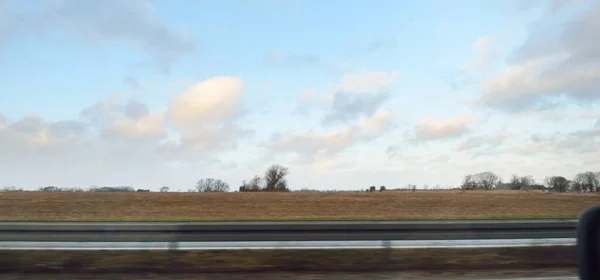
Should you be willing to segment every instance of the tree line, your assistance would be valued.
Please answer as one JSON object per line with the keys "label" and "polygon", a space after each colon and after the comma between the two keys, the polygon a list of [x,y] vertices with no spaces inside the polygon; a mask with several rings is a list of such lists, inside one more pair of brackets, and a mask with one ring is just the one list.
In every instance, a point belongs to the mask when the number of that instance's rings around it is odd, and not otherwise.
{"label": "tree line", "polygon": [[[238,190],[240,192],[289,192],[290,190],[287,181],[287,177],[289,174],[289,168],[276,164],[269,167],[265,172],[263,176],[255,175],[250,181],[243,181]],[[130,192],[150,192],[150,189],[135,189],[130,186],[104,187],[93,186],[86,190],[79,188],[64,188],[53,186],[39,187],[36,191],[43,192]],[[227,192],[231,190],[229,184],[220,179],[210,178],[203,178],[198,181],[193,188],[187,190],[190,192]],[[23,189],[11,186],[1,188],[0,191],[7,192],[15,192],[24,191]],[[160,192],[169,192],[170,188],[167,186],[160,187]]]}
{"label": "tree line", "polygon": [[473,174],[469,174],[464,176],[460,189],[465,190],[492,190],[496,189],[517,190],[544,190],[556,192],[600,192],[600,172],[594,172],[590,171],[578,173],[570,180],[563,176],[550,176],[545,178],[542,184],[537,183],[532,176],[527,175],[525,176],[512,175],[506,183],[497,175],[490,171]]}
{"label": "tree line", "polygon": [[[477,173],[465,175],[460,186],[456,188],[440,188],[439,186],[433,189],[489,190],[540,190],[558,192],[600,192],[600,172],[587,171],[579,173],[571,179],[561,176],[548,176],[540,183],[536,182],[532,176],[527,175],[523,176],[513,175],[505,182],[496,174],[490,171]],[[244,180],[236,191],[241,192],[290,192],[287,179],[289,172],[288,167],[276,164],[269,167],[262,176],[256,174],[251,180]],[[54,186],[40,187],[37,191],[46,192],[150,192],[150,189],[135,189],[130,186],[104,187],[93,186],[86,190],[79,188],[62,188]],[[229,184],[220,179],[210,178],[202,178],[187,192],[230,192]],[[0,188],[3,192],[16,192],[25,190],[12,186]],[[391,190],[402,190],[415,191],[419,188],[415,185],[409,184],[406,188],[397,188]],[[374,185],[359,191],[366,192],[374,192],[378,190]],[[170,192],[169,186],[164,186],[158,191],[163,192]],[[386,186],[380,186],[378,192],[386,191]],[[318,190],[302,189],[298,192],[320,191]],[[426,185],[419,189],[431,189]]]}

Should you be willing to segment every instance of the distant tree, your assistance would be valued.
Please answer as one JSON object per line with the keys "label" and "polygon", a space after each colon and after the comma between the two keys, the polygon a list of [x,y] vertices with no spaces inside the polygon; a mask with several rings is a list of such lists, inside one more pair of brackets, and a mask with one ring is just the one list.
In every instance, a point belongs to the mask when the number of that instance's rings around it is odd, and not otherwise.
{"label": "distant tree", "polygon": [[375,192],[376,191],[376,187],[374,186],[370,186],[369,190],[367,191],[371,192]]}
{"label": "distant tree", "polygon": [[58,192],[61,190],[58,187],[54,186],[48,186],[46,187],[42,187],[38,189],[38,191],[43,192]]}
{"label": "distant tree", "polygon": [[478,173],[471,175],[467,175],[463,178],[463,182],[461,185],[461,190],[491,190],[495,188],[501,181],[500,177],[494,173],[489,171]]}
{"label": "distant tree", "polygon": [[507,184],[508,184],[511,190],[520,190],[521,188],[520,184],[520,180],[519,176],[513,174],[511,177],[511,178]]}
{"label": "distant tree", "polygon": [[48,187],[43,187],[38,189],[39,192],[81,192],[84,190],[80,188],[63,188],[52,186],[46,186]]}
{"label": "distant tree", "polygon": [[495,173],[489,171],[476,174],[476,176],[478,179],[482,189],[486,190],[490,190],[494,189],[496,185],[500,182],[500,178]]}
{"label": "distant tree", "polygon": [[474,190],[478,188],[477,184],[473,176],[469,174],[464,176],[463,181],[460,188],[463,190]]}
{"label": "distant tree", "polygon": [[378,191],[382,192],[386,190],[386,187],[382,185],[381,187],[380,185],[380,190]]}
{"label": "distant tree", "polygon": [[136,192],[150,192],[150,190],[148,189],[137,189]]}
{"label": "distant tree", "polygon": [[121,186],[117,187],[94,187],[90,188],[89,192],[134,192],[136,191],[133,187],[129,186]]}
{"label": "distant tree", "polygon": [[294,192],[337,192],[335,191],[329,190],[325,190],[325,191],[314,189],[310,189],[305,187],[301,189]]}
{"label": "distant tree", "polygon": [[22,192],[23,190],[22,188],[18,188],[14,186],[4,186],[0,191],[3,192]]}
{"label": "distant tree", "polygon": [[590,171],[577,174],[573,180],[575,189],[578,191],[587,192],[596,192],[600,191],[600,172],[593,172]]}
{"label": "distant tree", "polygon": [[241,192],[259,192],[263,190],[262,183],[262,178],[256,174],[251,180],[247,181],[244,180],[239,188],[240,193]]}
{"label": "distant tree", "polygon": [[160,188],[160,192],[169,192],[170,188],[168,186],[164,186]]}
{"label": "distant tree", "polygon": [[201,192],[227,192],[229,189],[229,185],[225,182],[219,179],[207,178],[198,181],[196,185],[196,191]]}
{"label": "distant tree", "polygon": [[535,181],[532,176],[522,176],[512,175],[511,179],[509,180],[508,184],[512,190],[529,190],[533,189],[533,186],[536,185]]}
{"label": "distant tree", "polygon": [[286,180],[286,176],[290,173],[289,172],[288,168],[280,165],[275,164],[269,167],[265,173],[264,178],[264,187],[263,191],[271,192],[284,191],[289,191],[288,185]]}
{"label": "distant tree", "polygon": [[263,180],[262,179],[259,175],[255,175],[249,182],[250,191],[253,192],[260,192],[262,189]]}
{"label": "distant tree", "polygon": [[538,184],[534,184],[530,186],[530,190],[533,190],[544,191],[548,190],[544,185]]}
{"label": "distant tree", "polygon": [[115,191],[120,192],[134,192],[134,188],[130,186],[119,186],[115,188]]}
{"label": "distant tree", "polygon": [[550,191],[559,192],[567,192],[570,184],[570,181],[564,177],[560,176],[553,176],[551,177],[546,177],[544,181],[546,186]]}

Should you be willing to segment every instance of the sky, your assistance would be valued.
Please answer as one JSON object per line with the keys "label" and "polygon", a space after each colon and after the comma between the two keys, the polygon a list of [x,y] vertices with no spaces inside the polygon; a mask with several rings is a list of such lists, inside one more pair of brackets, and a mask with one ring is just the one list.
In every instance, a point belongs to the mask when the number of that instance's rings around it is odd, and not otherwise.
{"label": "sky", "polygon": [[89,0],[0,0],[0,185],[34,189],[47,185],[81,188],[92,186],[131,186],[135,188],[188,190],[201,178],[221,178],[235,188],[274,163],[289,167],[288,183],[292,189],[363,189],[372,185],[399,188],[409,184],[450,187],[459,185],[464,175],[491,170],[506,180],[513,174],[532,176],[540,183],[547,176],[571,176],[583,171],[600,171],[600,36],[600,3],[590,0],[523,1],[497,0],[342,1],[292,0],[153,1]]}

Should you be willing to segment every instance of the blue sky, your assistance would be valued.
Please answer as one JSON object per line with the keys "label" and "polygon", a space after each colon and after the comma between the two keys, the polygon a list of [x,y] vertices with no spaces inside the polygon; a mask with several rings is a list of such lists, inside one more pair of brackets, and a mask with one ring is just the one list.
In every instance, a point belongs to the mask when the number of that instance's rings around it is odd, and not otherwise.
{"label": "blue sky", "polygon": [[358,189],[374,185],[401,187],[407,184],[456,186],[465,174],[491,170],[507,180],[511,174],[531,175],[540,182],[549,175],[572,176],[579,172],[600,170],[600,91],[600,46],[590,38],[600,37],[600,8],[592,1],[466,1],[453,0],[405,1],[276,1],[272,0],[202,1],[76,1],[22,1],[0,0],[0,185],[86,187],[93,185],[125,185],[156,189],[164,185],[187,191],[200,178],[213,177],[225,180],[234,188],[275,162],[289,167],[291,188]]}

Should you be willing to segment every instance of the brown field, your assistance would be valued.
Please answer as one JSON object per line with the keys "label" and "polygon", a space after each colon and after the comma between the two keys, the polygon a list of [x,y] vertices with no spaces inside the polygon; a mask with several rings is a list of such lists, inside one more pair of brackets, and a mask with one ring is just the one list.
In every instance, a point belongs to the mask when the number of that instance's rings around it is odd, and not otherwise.
{"label": "brown field", "polygon": [[565,194],[532,192],[450,191],[389,192],[374,193],[92,193],[88,192],[73,193],[8,192],[0,194],[0,220],[9,221],[190,221],[223,220],[400,220],[455,219],[514,219],[537,218],[574,218],[587,207],[600,203],[600,194]]}
{"label": "brown field", "polygon": [[539,271],[576,268],[576,251],[574,246],[538,247],[447,249],[338,250],[275,250],[219,251],[5,251],[0,251],[0,273],[81,273],[85,274],[112,273],[237,273],[260,272],[360,272],[383,271],[448,271],[499,270],[506,269],[515,270],[522,269]]}

